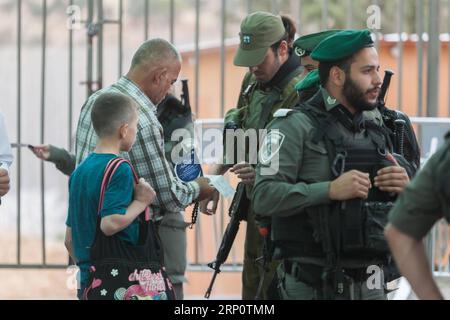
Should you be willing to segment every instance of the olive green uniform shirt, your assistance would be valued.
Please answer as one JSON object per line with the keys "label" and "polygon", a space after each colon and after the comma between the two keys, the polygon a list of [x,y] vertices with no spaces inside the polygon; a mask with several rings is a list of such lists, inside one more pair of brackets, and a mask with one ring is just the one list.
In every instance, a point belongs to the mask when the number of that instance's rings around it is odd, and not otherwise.
{"label": "olive green uniform shirt", "polygon": [[[298,102],[298,95],[295,86],[303,77],[299,74],[294,77],[282,88],[279,100],[271,108],[270,112],[266,121],[262,124],[261,119],[265,103],[275,88],[264,88],[264,86],[257,82],[253,74],[247,73],[242,83],[241,92],[237,107],[229,110],[225,116],[224,123],[235,122],[239,128],[244,130],[255,129],[257,130],[264,129],[269,122],[273,119],[273,115],[278,109],[293,108]],[[246,149],[246,157],[245,161],[254,165],[257,160],[257,154],[249,154],[249,149],[248,145]],[[243,97],[243,93],[248,89],[250,85],[254,85],[246,98]],[[251,186],[247,186],[247,194],[250,199]],[[227,158],[225,155],[223,163],[227,164]],[[226,145],[224,145],[224,154],[227,154]]]}
{"label": "olive green uniform shirt", "polygon": [[435,154],[429,159],[425,166],[400,196],[397,201],[395,206],[391,212],[389,218],[390,222],[399,230],[419,240],[426,236],[426,235],[437,221],[443,217],[450,221],[450,141],[448,138],[446,144]]}
{"label": "olive green uniform shirt", "polygon": [[[315,127],[308,116],[302,112],[294,111],[284,117],[276,118],[267,126],[269,137],[275,129],[281,136],[279,150],[274,152],[278,158],[279,169],[275,170],[269,169],[273,165],[274,157],[268,162],[262,160],[263,147],[260,153],[260,161],[256,169],[257,175],[252,197],[255,213],[265,216],[286,217],[297,215],[311,207],[329,204],[331,201],[329,197],[329,190],[332,176],[331,167],[324,142],[320,141],[316,144],[312,142]],[[326,110],[328,111],[339,106],[337,100],[330,96],[326,90],[322,88],[318,94],[322,94]],[[383,124],[381,115],[377,109],[372,111],[363,113],[363,119],[372,120],[379,125]],[[338,123],[344,136],[350,139],[362,139],[365,134],[365,130],[358,132],[351,132]]]}

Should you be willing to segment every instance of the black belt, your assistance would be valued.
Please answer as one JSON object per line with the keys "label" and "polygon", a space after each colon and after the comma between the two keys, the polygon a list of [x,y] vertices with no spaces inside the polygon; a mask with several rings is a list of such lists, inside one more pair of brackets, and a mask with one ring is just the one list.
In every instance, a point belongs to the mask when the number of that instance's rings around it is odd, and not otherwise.
{"label": "black belt", "polygon": [[[324,267],[314,265],[310,264],[304,264],[297,261],[289,260],[285,259],[283,262],[284,271],[299,281],[304,282],[309,285],[317,285],[319,280],[321,279],[325,269]],[[367,272],[367,267],[360,268],[347,268],[343,269],[343,273],[350,278],[355,282],[365,282],[372,274]]]}
{"label": "black belt", "polygon": [[305,283],[310,286],[314,287],[321,286],[324,269],[323,267],[307,264],[302,264],[296,261],[288,260],[283,260],[283,265],[285,272],[293,277],[298,281]]}

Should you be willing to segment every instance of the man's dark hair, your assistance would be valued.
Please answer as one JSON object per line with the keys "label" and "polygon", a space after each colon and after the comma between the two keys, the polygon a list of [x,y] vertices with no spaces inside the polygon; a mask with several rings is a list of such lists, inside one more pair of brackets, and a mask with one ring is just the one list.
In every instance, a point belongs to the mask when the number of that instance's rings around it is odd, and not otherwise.
{"label": "man's dark hair", "polygon": [[136,116],[136,105],[130,97],[120,93],[103,93],[98,96],[95,101],[91,113],[91,118],[94,129],[96,133],[100,138],[114,135],[123,124],[128,123]]}
{"label": "man's dark hair", "polygon": [[318,70],[321,84],[325,86],[328,82],[330,74],[331,69],[336,66],[337,67],[344,71],[346,75],[350,75],[350,69],[351,65],[354,61],[354,56],[352,56],[339,61],[327,62],[321,62],[320,61]]}
{"label": "man's dark hair", "polygon": [[295,23],[293,19],[286,15],[282,15],[281,17],[283,24],[285,28],[285,33],[282,39],[281,39],[277,42],[271,46],[272,51],[277,55],[277,51],[280,46],[282,41],[286,41],[288,44],[288,48],[292,49],[297,29]]}

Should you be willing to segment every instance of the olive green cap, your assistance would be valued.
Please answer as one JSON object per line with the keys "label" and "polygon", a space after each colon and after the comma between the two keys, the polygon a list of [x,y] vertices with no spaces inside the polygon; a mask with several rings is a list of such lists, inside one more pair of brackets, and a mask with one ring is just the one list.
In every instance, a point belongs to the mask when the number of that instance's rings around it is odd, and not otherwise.
{"label": "olive green cap", "polygon": [[330,62],[342,60],[351,56],[364,48],[373,47],[374,43],[370,31],[366,29],[367,30],[344,30],[328,37],[318,44],[311,54],[311,59],[321,62]]}
{"label": "olive green cap", "polygon": [[295,87],[296,90],[300,92],[314,87],[319,87],[320,83],[320,79],[318,70],[317,69],[308,73],[308,75],[298,83]]}
{"label": "olive green cap", "polygon": [[236,66],[249,67],[255,66],[262,63],[270,46],[276,43],[282,39],[286,32],[281,17],[265,12],[254,12],[246,17],[241,24],[240,33],[240,44],[233,62]]}
{"label": "olive green cap", "polygon": [[328,37],[342,31],[338,29],[331,29],[333,30],[328,30],[316,33],[305,35],[298,38],[294,43],[294,50],[297,55],[301,57],[309,56],[316,46],[322,41]]}

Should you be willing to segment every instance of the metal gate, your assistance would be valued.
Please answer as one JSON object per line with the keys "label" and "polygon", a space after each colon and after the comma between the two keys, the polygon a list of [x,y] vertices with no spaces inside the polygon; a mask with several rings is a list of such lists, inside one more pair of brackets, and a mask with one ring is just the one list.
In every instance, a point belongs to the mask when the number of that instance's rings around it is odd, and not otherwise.
{"label": "metal gate", "polygon": [[[42,144],[55,140],[61,145],[72,151],[74,130],[82,103],[92,92],[112,82],[123,74],[125,64],[140,41],[156,36],[163,36],[181,48],[186,45],[178,36],[185,28],[184,23],[192,29],[193,65],[193,103],[197,115],[202,108],[202,95],[209,89],[200,87],[200,78],[203,71],[201,57],[209,31],[200,27],[202,22],[217,26],[215,33],[219,54],[220,73],[218,78],[220,93],[214,103],[219,119],[225,114],[227,85],[226,52],[228,40],[236,39],[240,21],[246,13],[258,10],[287,13],[297,20],[299,33],[310,33],[326,28],[365,28],[370,21],[375,23],[379,8],[382,30],[375,30],[378,44],[384,41],[396,41],[392,49],[396,57],[396,88],[391,90],[398,93],[395,104],[402,108],[406,95],[417,95],[416,116],[444,116],[450,114],[450,98],[445,109],[439,95],[445,91],[450,92],[450,62],[447,70],[441,67],[440,60],[450,60],[448,47],[450,24],[443,21],[449,21],[450,1],[444,0],[388,0],[327,0],[317,1],[309,0],[262,1],[216,0],[212,1],[198,0],[78,0],[4,0],[0,7],[7,22],[4,46],[0,51],[0,72],[11,77],[0,83],[0,93],[7,106],[5,111],[11,129],[10,138],[17,144],[33,142]],[[13,190],[4,200],[1,210],[8,222],[2,229],[15,233],[16,256],[8,262],[0,261],[0,268],[66,268],[64,255],[57,264],[48,260],[48,228],[54,217],[54,212],[58,212],[59,225],[63,225],[64,210],[60,208],[66,203],[67,179],[56,175],[54,168],[31,157],[28,151],[17,148],[12,174]],[[25,226],[32,215],[31,226],[27,227],[39,234],[40,261],[24,262],[23,247]],[[194,247],[196,252],[189,258],[193,269],[200,269],[214,257],[201,251],[202,233],[200,225],[196,232]],[[214,243],[217,248],[227,220],[222,214],[213,220]],[[416,65],[404,66],[405,45],[414,45]],[[418,76],[413,88],[405,88],[405,79],[408,75],[408,67],[417,70]],[[241,260],[235,252],[230,262],[231,270],[238,270]],[[152,20],[160,22],[161,16],[165,18],[164,28],[151,30]],[[55,58],[57,49],[68,56]],[[440,83],[444,80],[449,83],[446,88]],[[183,23],[187,11],[190,15]],[[54,75],[58,70],[63,76]]]}

